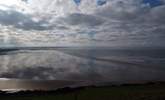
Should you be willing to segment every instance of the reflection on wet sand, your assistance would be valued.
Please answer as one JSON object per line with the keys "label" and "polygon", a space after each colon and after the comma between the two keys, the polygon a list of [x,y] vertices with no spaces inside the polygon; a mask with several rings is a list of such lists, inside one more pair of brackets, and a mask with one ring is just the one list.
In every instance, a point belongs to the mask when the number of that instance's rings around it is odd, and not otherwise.
{"label": "reflection on wet sand", "polygon": [[54,90],[60,88],[68,87],[72,87],[83,86],[87,84],[87,82],[79,81],[75,81],[59,80],[23,80],[13,79],[10,79],[6,80],[0,80],[0,89],[4,91],[8,91],[8,90],[12,91],[27,90]]}
{"label": "reflection on wet sand", "polygon": [[[121,50],[87,49],[77,49],[65,48],[67,49],[59,48],[54,50],[53,48],[47,48],[42,50],[41,48],[37,49],[26,49],[26,48],[19,50],[11,50],[0,54],[0,78],[15,79],[17,80],[0,80],[0,89],[12,89],[19,86],[19,88],[23,89],[37,89],[35,88],[42,89],[48,89],[72,85],[89,84],[95,84],[96,82],[100,82],[104,83],[109,82],[119,82],[140,81],[164,81],[165,73],[164,67],[165,65],[165,56],[163,50],[153,51],[151,50],[147,51],[143,50],[139,51],[132,51],[128,50],[123,51]],[[66,81],[52,81],[54,80],[68,80]]]}

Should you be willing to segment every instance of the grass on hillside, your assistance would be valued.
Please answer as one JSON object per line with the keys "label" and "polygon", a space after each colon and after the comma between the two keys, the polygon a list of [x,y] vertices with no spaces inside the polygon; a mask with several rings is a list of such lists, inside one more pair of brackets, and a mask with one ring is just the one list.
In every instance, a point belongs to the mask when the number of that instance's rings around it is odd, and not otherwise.
{"label": "grass on hillside", "polygon": [[49,93],[45,92],[37,94],[27,95],[26,93],[22,95],[23,94],[14,94],[2,95],[0,96],[0,100],[165,100],[165,84],[151,84],[149,85],[131,85],[113,86],[95,87],[84,87],[74,91],[68,91],[57,93],[59,92],[53,92]]}

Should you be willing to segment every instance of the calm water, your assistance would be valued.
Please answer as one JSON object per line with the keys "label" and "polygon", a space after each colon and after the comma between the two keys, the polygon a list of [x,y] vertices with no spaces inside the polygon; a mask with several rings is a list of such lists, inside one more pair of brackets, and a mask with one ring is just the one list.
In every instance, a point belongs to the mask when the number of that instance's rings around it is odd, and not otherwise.
{"label": "calm water", "polygon": [[[23,80],[43,80],[37,83],[44,83],[49,85],[51,82],[46,83],[46,80],[63,80],[81,82],[91,83],[104,82],[119,82],[142,81],[165,81],[165,49],[120,49],[98,48],[53,48],[55,49],[33,50],[25,49],[21,50],[1,51],[0,56],[0,78],[4,79]],[[16,85],[7,89],[18,87],[22,84],[26,84],[26,81],[21,83],[22,82],[17,81],[17,85]],[[4,87],[7,82],[9,84],[5,87],[10,86],[10,82],[6,81],[5,83],[0,82],[0,89]],[[71,84],[66,82],[65,86]],[[54,83],[58,83],[53,81],[52,81]],[[16,84],[15,82],[11,84]],[[20,88],[26,87],[25,86]],[[38,85],[41,86],[43,85]]]}

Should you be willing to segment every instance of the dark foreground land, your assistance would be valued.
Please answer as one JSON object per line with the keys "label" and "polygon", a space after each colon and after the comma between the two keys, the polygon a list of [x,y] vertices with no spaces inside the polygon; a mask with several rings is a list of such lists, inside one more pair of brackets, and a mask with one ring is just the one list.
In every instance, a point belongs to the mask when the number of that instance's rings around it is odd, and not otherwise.
{"label": "dark foreground land", "polygon": [[159,82],[155,83],[139,84],[131,84],[133,85],[128,84],[117,86],[99,86],[101,87],[92,86],[76,88],[65,88],[59,89],[55,91],[22,91],[15,93],[0,92],[0,100],[165,100],[165,83],[163,82]]}

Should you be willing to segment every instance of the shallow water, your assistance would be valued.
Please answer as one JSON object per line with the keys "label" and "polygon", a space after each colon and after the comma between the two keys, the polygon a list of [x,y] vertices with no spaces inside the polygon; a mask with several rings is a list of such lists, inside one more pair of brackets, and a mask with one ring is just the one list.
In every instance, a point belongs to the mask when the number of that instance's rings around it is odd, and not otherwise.
{"label": "shallow water", "polygon": [[[82,81],[87,83],[108,82],[118,82],[143,81],[165,81],[165,49],[135,49],[137,50],[129,49],[125,49],[93,48],[59,48],[39,50],[32,50],[23,48],[25,49],[13,50],[1,53],[0,58],[0,78],[7,79],[33,80],[42,80],[42,82],[48,80],[57,80],[78,81]],[[25,82],[20,83],[25,85]],[[67,84],[64,85],[67,86]]]}

